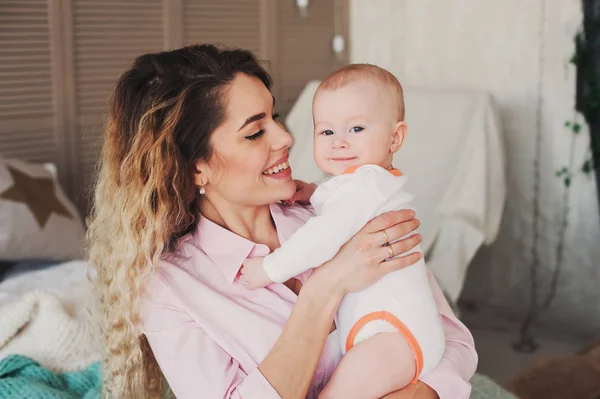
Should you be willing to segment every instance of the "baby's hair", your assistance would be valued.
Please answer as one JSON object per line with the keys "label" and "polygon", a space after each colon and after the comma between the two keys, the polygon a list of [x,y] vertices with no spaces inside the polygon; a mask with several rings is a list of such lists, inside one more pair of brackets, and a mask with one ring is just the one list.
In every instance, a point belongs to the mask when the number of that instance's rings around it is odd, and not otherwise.
{"label": "baby's hair", "polygon": [[402,86],[396,77],[388,71],[380,67],[370,64],[357,63],[346,65],[338,69],[326,77],[320,84],[317,90],[336,90],[345,86],[351,82],[363,79],[373,81],[381,85],[386,89],[391,90],[394,95],[397,99],[398,104],[399,120],[404,120],[405,112],[404,98]]}

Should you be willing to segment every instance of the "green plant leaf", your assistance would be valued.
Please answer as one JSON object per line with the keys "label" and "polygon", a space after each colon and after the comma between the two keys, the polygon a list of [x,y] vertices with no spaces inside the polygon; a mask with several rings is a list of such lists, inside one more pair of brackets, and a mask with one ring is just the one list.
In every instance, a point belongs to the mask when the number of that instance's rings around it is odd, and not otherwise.
{"label": "green plant leaf", "polygon": [[565,127],[569,127],[571,122],[569,121],[565,121]]}
{"label": "green plant leaf", "polygon": [[571,64],[576,65],[577,65],[578,60],[576,52],[575,54],[573,54],[569,61]]}
{"label": "green plant leaf", "polygon": [[564,180],[564,183],[567,188],[570,187],[571,183],[571,179],[570,177],[566,177]]}
{"label": "green plant leaf", "polygon": [[569,174],[569,171],[567,167],[563,167],[555,172],[557,177],[561,177]]}
{"label": "green plant leaf", "polygon": [[581,125],[578,123],[574,123],[572,126],[572,130],[574,134],[576,134],[580,133],[581,129]]}
{"label": "green plant leaf", "polygon": [[592,172],[593,168],[592,165],[592,161],[591,159],[587,159],[583,164],[581,170],[584,174],[588,175]]}

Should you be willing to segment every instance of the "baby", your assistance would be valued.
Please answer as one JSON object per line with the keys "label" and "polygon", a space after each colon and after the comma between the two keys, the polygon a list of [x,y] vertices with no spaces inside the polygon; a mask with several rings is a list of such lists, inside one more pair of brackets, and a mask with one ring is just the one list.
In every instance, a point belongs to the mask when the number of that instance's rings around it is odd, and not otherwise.
{"label": "baby", "polygon": [[[341,68],[323,80],[316,92],[313,102],[314,134],[314,157],[319,168],[332,177],[318,187],[300,182],[295,200],[301,201],[309,198],[316,214],[278,249],[266,257],[249,259],[244,262],[241,279],[251,288],[263,287],[274,282],[282,283],[308,269],[316,267],[331,259],[343,245],[371,219],[385,212],[407,208],[411,197],[404,189],[406,178],[392,166],[393,157],[403,144],[407,131],[404,115],[403,89],[397,79],[389,72],[373,65],[353,64]],[[442,357],[445,341],[441,323],[428,282],[425,264],[422,259],[416,264],[391,273],[361,292],[346,295],[340,305],[335,319],[344,355],[320,397],[337,398],[379,398],[402,388],[434,368]],[[397,256],[390,245],[386,245],[391,259]],[[389,241],[384,229],[385,242]]]}

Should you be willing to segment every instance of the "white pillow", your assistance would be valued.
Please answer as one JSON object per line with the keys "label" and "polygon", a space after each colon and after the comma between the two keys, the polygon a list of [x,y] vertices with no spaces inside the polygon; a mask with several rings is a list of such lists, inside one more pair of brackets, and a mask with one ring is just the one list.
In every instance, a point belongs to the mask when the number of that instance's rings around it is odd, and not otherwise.
{"label": "white pillow", "polygon": [[35,164],[0,157],[0,261],[14,261],[34,259],[51,260],[59,260],[82,259],[85,233],[81,219],[75,207],[68,199],[62,190],[57,180],[55,170],[47,165]]}

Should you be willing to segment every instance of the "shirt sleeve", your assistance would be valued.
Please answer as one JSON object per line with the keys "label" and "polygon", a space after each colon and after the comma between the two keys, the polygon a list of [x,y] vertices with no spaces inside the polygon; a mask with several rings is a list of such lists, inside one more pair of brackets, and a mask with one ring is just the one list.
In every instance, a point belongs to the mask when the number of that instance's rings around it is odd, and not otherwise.
{"label": "shirt sleeve", "polygon": [[430,270],[428,273],[431,287],[442,322],[446,338],[446,348],[442,359],[434,369],[419,379],[436,391],[440,399],[468,399],[471,391],[471,386],[469,382],[476,370],[478,359],[473,338],[466,326],[456,318],[437,282]]}
{"label": "shirt sleeve", "polygon": [[144,331],[153,353],[175,396],[180,399],[189,399],[201,397],[230,399],[253,399],[257,398],[280,399],[279,395],[257,368],[250,370],[243,370],[238,362],[229,355],[196,324],[190,317],[180,310],[154,303],[146,307],[144,314]]}
{"label": "shirt sleeve", "polygon": [[385,200],[383,194],[379,191],[376,176],[368,171],[360,173],[359,169],[352,175],[342,176],[340,181],[340,177],[335,178],[319,187],[313,196],[322,199],[321,210],[320,214],[310,219],[301,227],[290,238],[271,254],[265,257],[263,266],[270,279],[275,282],[283,282],[309,269],[317,267],[334,257],[340,248],[344,244],[372,218],[376,215],[376,211]]}

